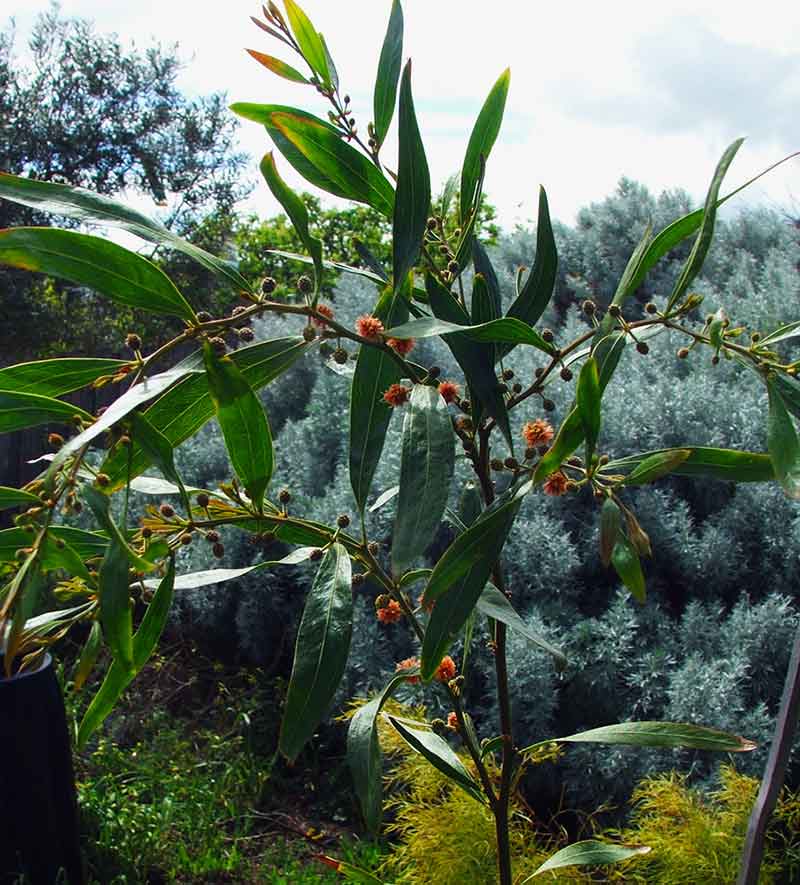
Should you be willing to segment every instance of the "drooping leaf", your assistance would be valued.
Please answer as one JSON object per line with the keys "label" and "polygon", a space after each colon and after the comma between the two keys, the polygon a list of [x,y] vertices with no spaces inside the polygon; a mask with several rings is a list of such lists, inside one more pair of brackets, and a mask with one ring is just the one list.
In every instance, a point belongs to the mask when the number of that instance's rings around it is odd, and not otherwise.
{"label": "drooping leaf", "polygon": [[[125,555],[130,565],[140,572],[151,572],[155,567],[153,563],[139,556],[128,544],[122,532],[110,515],[110,499],[98,489],[86,483],[80,490],[81,496],[89,506],[95,518],[111,541],[115,543]],[[108,549],[105,554],[105,560],[109,556]]]}
{"label": "drooping leaf", "polygon": [[[323,260],[323,267],[337,272],[348,273],[368,279],[378,285],[383,286],[388,280],[388,276],[382,268],[378,267],[378,270],[361,268],[333,261]],[[312,264],[313,260],[307,256],[282,250],[268,249],[267,254],[273,255],[306,264]],[[358,251],[355,238],[352,242]]]}
{"label": "drooping leaf", "polygon": [[621,528],[621,510],[611,497],[605,499],[601,509],[600,524],[600,532],[599,536],[601,561],[606,568],[610,565],[613,550]]}
{"label": "drooping leaf", "polygon": [[485,800],[479,785],[466,769],[460,759],[444,740],[421,723],[414,725],[408,720],[401,720],[389,714],[388,721],[412,749],[421,755],[435,768],[447,777],[470,796],[483,804]]}
{"label": "drooping leaf", "polygon": [[480,174],[480,157],[487,161],[500,129],[510,81],[510,69],[506,69],[494,84],[479,114],[471,134],[461,172],[460,195],[460,215],[462,226],[467,222],[473,196]]}
{"label": "drooping leaf", "polygon": [[[537,240],[534,264],[521,291],[509,308],[507,316],[519,319],[531,326],[535,325],[543,314],[553,294],[558,264],[558,255],[550,218],[546,192],[540,186],[537,228]],[[504,356],[512,349],[513,345],[500,345],[500,355]]]}
{"label": "drooping leaf", "polygon": [[584,439],[583,421],[579,409],[574,405],[557,431],[553,444],[539,462],[534,473],[534,479],[537,484],[543,482],[549,476],[560,468],[562,464],[580,445]]}
{"label": "drooping leaf", "polygon": [[[175,447],[190,437],[214,415],[214,408],[205,376],[202,372],[202,354],[198,352],[178,366],[187,368],[187,374],[150,406],[144,414],[149,422]],[[249,385],[255,390],[265,386],[279,376],[308,351],[310,345],[300,337],[288,337],[266,341],[242,348],[230,354],[230,358],[241,371]],[[103,464],[102,469],[110,478],[109,490],[113,490],[125,484],[128,474],[128,453],[114,450]],[[130,456],[130,477],[136,477],[152,463],[135,441]]]}
{"label": "drooping leaf", "polygon": [[719,190],[725,175],[744,139],[739,137],[724,151],[713,176],[706,198],[700,228],[691,252],[669,297],[667,306],[670,310],[683,297],[692,281],[697,275],[702,267],[713,237]]}
{"label": "drooping leaf", "polygon": [[[392,408],[383,399],[383,394],[393,384],[401,380],[401,369],[392,357],[377,348],[361,347],[351,387],[350,404],[350,434],[349,463],[351,484],[358,509],[363,512],[370,493],[372,480],[383,449],[385,437],[392,414]],[[397,292],[387,289],[380,298],[373,312],[387,327],[404,322],[408,315],[407,292]]]}
{"label": "drooping leaf", "polygon": [[693,454],[691,449],[672,449],[657,453],[643,459],[626,477],[625,484],[631,485],[645,484],[656,480],[670,473],[674,472],[676,468],[687,460]]}
{"label": "drooping leaf", "polygon": [[308,212],[304,203],[286,184],[278,173],[272,151],[264,156],[260,165],[260,170],[274,196],[285,210],[294,228],[311,257],[314,264],[315,276],[315,292],[318,292],[321,285],[323,265],[322,260],[322,241],[311,235],[309,228],[309,219]]}
{"label": "drooping leaf", "polygon": [[626,473],[636,468],[651,457],[688,450],[690,454],[674,466],[671,473],[684,476],[702,476],[714,479],[737,482],[760,482],[775,480],[775,472],[770,458],[767,454],[708,447],[683,446],[680,450],[668,449],[647,452],[612,461],[603,467],[603,472],[611,474]]}
{"label": "drooping leaf", "polygon": [[12,391],[0,390],[0,433],[11,432],[48,423],[69,423],[74,416],[79,416],[85,420],[92,421],[93,416],[76,406],[53,398],[32,393],[17,393]]}
{"label": "drooping leaf", "polygon": [[595,449],[601,425],[601,403],[602,391],[600,385],[598,365],[594,357],[590,356],[584,363],[581,369],[576,386],[576,406],[581,420],[583,432],[586,443],[586,455],[587,463],[590,461]]}
{"label": "drooping leaf", "polygon": [[380,149],[388,132],[394,112],[402,62],[403,36],[403,12],[399,0],[393,0],[389,21],[380,56],[377,75],[374,88],[373,107],[374,139],[376,143],[376,149]]}
{"label": "drooping leaf", "polygon": [[96,620],[92,622],[90,631],[74,669],[72,678],[74,691],[79,691],[94,668],[102,648],[102,633],[100,622]]}
{"label": "drooping leaf", "polygon": [[629,539],[620,530],[612,553],[611,561],[622,582],[638,602],[644,603],[646,596],[645,578],[641,566],[639,554]]}
{"label": "drooping leaf", "polygon": [[347,758],[367,828],[371,832],[376,833],[380,826],[382,814],[382,754],[378,736],[377,719],[382,707],[400,685],[417,675],[416,671],[410,670],[396,675],[381,692],[357,710],[350,722],[347,737]]}
{"label": "drooping leaf", "polygon": [[455,454],[454,447],[455,439],[447,406],[436,388],[419,384],[414,386],[403,424],[400,487],[392,544],[392,570],[398,577],[418,558],[429,544],[440,524],[448,498],[454,469]]}
{"label": "drooping leaf", "polygon": [[86,358],[61,358],[29,362],[0,368],[0,390],[6,390],[18,393],[31,393],[56,398],[90,384],[103,375],[114,375],[127,363],[121,360]]}
{"label": "drooping leaf", "polygon": [[513,607],[505,595],[492,584],[486,584],[477,602],[477,608],[483,615],[505,624],[554,658],[558,667],[563,670],[567,663],[566,657],[562,651],[548,642],[545,638],[529,628]]}
{"label": "drooping leaf", "polygon": [[416,117],[411,89],[411,60],[406,65],[401,82],[399,102],[399,156],[393,220],[393,276],[395,287],[399,288],[418,261],[429,215],[431,194],[430,174]]}
{"label": "drooping leaf", "polygon": [[0,510],[16,507],[22,507],[41,506],[42,502],[37,496],[23,490],[4,486],[0,486]]}
{"label": "drooping leaf", "polygon": [[290,81],[305,84],[309,83],[308,79],[301,73],[291,66],[281,60],[267,54],[251,49],[246,49],[249,55],[269,70],[281,77]]}
{"label": "drooping leaf", "polygon": [[294,760],[315,731],[328,709],[344,672],[349,650],[352,626],[352,579],[350,558],[344,546],[334,542],[325,554],[307,598],[297,637],[293,667],[288,689],[279,742],[281,752],[290,760]]}
{"label": "drooping leaf", "polygon": [[306,14],[294,0],[284,0],[285,7],[291,30],[307,62],[320,79],[324,85],[330,84],[331,80],[325,47],[318,33]]}
{"label": "drooping leaf", "polygon": [[238,290],[250,290],[250,285],[231,262],[223,260],[177,236],[158,223],[144,215],[110,198],[82,188],[42,181],[0,172],[0,197],[42,211],[73,218],[83,222],[99,223],[129,231],[147,241],[181,251]]}
{"label": "drooping leaf", "polygon": [[112,536],[108,549],[100,567],[98,581],[99,585],[100,617],[106,642],[111,650],[115,660],[126,671],[133,671],[133,652],[132,619],[129,584],[129,562],[126,548],[116,536]]}
{"label": "drooping leaf", "polygon": [[481,595],[506,539],[524,497],[532,487],[532,483],[528,481],[500,496],[470,527],[456,538],[437,563],[426,586],[423,599],[425,605],[434,604],[425,632],[421,656],[421,674],[426,681],[432,679],[442,659],[463,627]]}
{"label": "drooping leaf", "polygon": [[520,884],[523,885],[541,874],[553,870],[573,866],[591,866],[617,863],[639,855],[647,854],[651,849],[646,846],[626,846],[592,840],[586,840],[569,845],[554,854],[531,875]]}
{"label": "drooping leaf", "polygon": [[167,438],[151,424],[144,414],[134,411],[131,415],[131,421],[133,433],[132,437],[142,449],[150,461],[160,469],[164,477],[172,482],[181,496],[187,515],[190,513],[190,504],[187,491],[174,463],[173,447]]}
{"label": "drooping leaf", "polygon": [[720,730],[692,724],[657,721],[643,721],[641,722],[627,722],[600,727],[571,735],[554,739],[560,743],[598,743],[608,745],[622,745],[642,747],[688,748],[722,752],[748,752],[754,750],[757,746],[753,741]]}
{"label": "drooping leaf", "polygon": [[775,384],[768,381],[769,405],[767,432],[767,443],[775,475],[787,496],[793,499],[800,499],[800,441],[793,421],[787,409],[782,396]]}
{"label": "drooping leaf", "polygon": [[[389,281],[388,275],[380,260],[376,257],[364,243],[355,236],[351,242],[361,259],[374,276],[377,277],[376,282],[385,283]],[[361,269],[348,268],[351,271],[356,270],[361,271]]]}
{"label": "drooping leaf", "polygon": [[[486,344],[465,340],[464,327],[470,326],[470,317],[448,290],[431,275],[426,274],[426,289],[431,309],[438,321],[443,321],[461,328],[458,335],[443,333],[442,339],[449,348],[464,373],[473,395],[482,409],[495,419],[509,446],[514,451],[507,409],[500,383],[495,372],[492,351]],[[473,403],[473,421],[480,414]],[[471,327],[472,334],[476,327]]]}
{"label": "drooping leaf", "polygon": [[158,587],[132,640],[132,665],[128,669],[115,657],[97,693],[91,702],[79,726],[77,742],[79,747],[83,747],[88,739],[107,717],[122,694],[151,656],[163,631],[172,601],[174,589],[174,561],[171,557],[165,575]]}
{"label": "drooping leaf", "polygon": [[257,508],[261,508],[263,497],[272,475],[274,465],[273,444],[268,421],[263,406],[238,366],[228,357],[218,357],[209,343],[204,342],[204,354],[209,390],[231,462],[248,495]]}
{"label": "drooping leaf", "polygon": [[85,234],[54,228],[20,227],[0,231],[0,263],[65,279],[103,294],[115,302],[154,313],[172,315],[191,321],[195,319],[195,313],[183,296],[162,270],[143,257],[109,240]]}

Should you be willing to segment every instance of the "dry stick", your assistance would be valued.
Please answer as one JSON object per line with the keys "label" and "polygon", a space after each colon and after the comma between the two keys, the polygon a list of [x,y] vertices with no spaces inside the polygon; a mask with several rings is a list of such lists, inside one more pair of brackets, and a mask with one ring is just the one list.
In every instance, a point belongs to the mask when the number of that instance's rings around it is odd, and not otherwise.
{"label": "dry stick", "polygon": [[785,773],[800,714],[800,627],[796,634],[792,655],[788,669],[775,733],[760,789],[749,822],[737,885],[757,885],[764,851],[766,828],[784,782]]}

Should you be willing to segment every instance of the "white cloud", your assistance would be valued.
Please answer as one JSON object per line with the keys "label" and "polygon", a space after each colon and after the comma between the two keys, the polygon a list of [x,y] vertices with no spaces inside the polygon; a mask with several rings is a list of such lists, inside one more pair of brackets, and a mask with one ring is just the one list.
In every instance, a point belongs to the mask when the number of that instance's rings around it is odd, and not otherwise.
{"label": "white cloud", "polygon": [[[406,54],[414,57],[414,92],[435,185],[459,168],[473,120],[491,84],[508,64],[513,72],[506,120],[487,171],[487,191],[506,225],[535,216],[538,183],[546,185],[553,215],[570,222],[578,208],[609,193],[623,174],[643,182],[653,191],[682,186],[700,201],[719,155],[734,135],[751,135],[729,175],[733,187],[800,145],[794,115],[800,75],[793,59],[800,27],[800,9],[775,0],[762,0],[755,15],[751,4],[710,0],[675,0],[669,6],[636,2],[535,4],[516,0],[405,0]],[[100,31],[113,30],[143,46],[153,39],[180,43],[183,55],[193,59],[181,76],[183,88],[199,93],[225,89],[232,100],[304,104],[324,114],[322,100],[298,86],[282,82],[252,61],[242,50],[246,46],[280,54],[277,47],[248,20],[259,13],[259,3],[233,0],[223,5],[174,0],[141,0],[134,4],[93,0],[62,0],[63,13],[94,18]],[[363,128],[371,114],[371,85],[390,6],[389,0],[305,0],[303,6],[326,37]],[[753,189],[748,199],[785,203],[800,192],[796,160]],[[241,145],[256,158],[269,146],[267,136],[254,124],[242,122]],[[3,11],[16,16],[22,35],[33,19],[28,0],[12,0]],[[275,204],[260,185],[251,202],[261,212],[275,211]],[[286,169],[286,177],[296,186],[300,180]]]}

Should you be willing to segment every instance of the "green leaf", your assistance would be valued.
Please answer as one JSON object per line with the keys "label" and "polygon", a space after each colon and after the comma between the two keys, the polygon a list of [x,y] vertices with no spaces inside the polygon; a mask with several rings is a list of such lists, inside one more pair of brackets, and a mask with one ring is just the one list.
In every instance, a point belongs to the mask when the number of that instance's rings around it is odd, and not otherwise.
{"label": "green leaf", "polygon": [[295,0],[283,0],[291,29],[305,59],[313,70],[327,87],[331,82],[331,78],[328,66],[326,49],[318,33],[307,16]]}
{"label": "green leaf", "polygon": [[167,438],[151,424],[149,420],[141,412],[133,412],[131,418],[133,433],[132,437],[145,453],[149,460],[159,468],[165,478],[173,482],[181,496],[187,515],[190,515],[190,504],[188,495],[174,462],[173,447]]}
{"label": "green leaf", "polygon": [[454,435],[447,405],[435,388],[419,384],[414,386],[403,423],[399,497],[392,542],[392,570],[396,576],[402,575],[426,549],[439,526],[447,502],[454,469]]}
{"label": "green leaf", "polygon": [[576,407],[581,420],[583,433],[586,443],[586,461],[590,462],[596,446],[601,424],[601,403],[602,391],[600,385],[598,366],[594,357],[590,356],[582,366],[576,386]]}
{"label": "green leaf", "polygon": [[173,597],[174,567],[174,560],[170,559],[167,571],[147,609],[140,625],[132,640],[132,663],[128,669],[115,657],[97,693],[90,704],[80,724],[77,741],[79,748],[84,747],[88,739],[107,717],[122,694],[151,656],[163,631]]}
{"label": "green leaf", "polygon": [[620,530],[611,557],[611,561],[618,575],[626,587],[638,602],[644,603],[646,596],[645,578],[641,566],[639,554],[629,539]]}
{"label": "green leaf", "polygon": [[[381,262],[370,250],[363,242],[354,236],[351,241],[353,246],[361,259],[367,267],[377,279],[375,281],[381,284],[389,282],[389,278],[387,273]],[[348,268],[348,270],[364,274],[362,269]]]}
{"label": "green leaf", "polygon": [[[490,295],[484,276],[476,271],[473,281],[473,289],[471,299],[471,320],[475,327],[495,322],[500,323],[505,322],[497,318],[495,311],[495,306]],[[490,359],[493,366],[497,360],[497,346],[492,342],[489,347]],[[417,319],[415,323],[431,324],[441,326],[442,322],[434,319]]]}
{"label": "green leaf", "polygon": [[[153,427],[160,431],[174,448],[190,437],[212,417],[215,411],[210,395],[207,380],[202,372],[202,352],[197,352],[175,368],[184,368],[188,371],[178,382],[151,405],[144,414]],[[241,348],[230,354],[230,358],[241,371],[251,388],[257,390],[274,380],[305,354],[311,345],[298,337],[287,337],[267,341]],[[111,478],[107,490],[114,490],[125,484],[128,473],[128,453],[115,450],[107,458],[101,469]],[[135,477],[148,467],[150,461],[142,449],[134,442],[130,455],[130,476]]]}
{"label": "green leaf", "polygon": [[411,88],[411,60],[406,65],[401,82],[399,102],[399,149],[398,172],[393,217],[393,275],[395,287],[399,288],[418,261],[429,215],[431,195],[430,175],[415,113]]}
{"label": "green leaf", "polygon": [[[201,368],[185,361],[170,369],[157,375],[144,379],[139,383],[131,387],[108,407],[98,419],[88,416],[93,422],[89,427],[67,441],[56,454],[52,461],[48,476],[52,477],[57,469],[69,456],[78,451],[140,406],[163,393],[187,375],[200,373]],[[121,464],[120,469],[127,473],[128,453],[127,449],[119,456]],[[0,403],[3,396],[0,391]]]}
{"label": "green leaf", "polygon": [[603,468],[604,473],[613,474],[624,473],[635,468],[651,457],[675,452],[688,450],[690,454],[673,468],[672,472],[677,475],[688,476],[702,476],[714,479],[737,482],[760,482],[775,480],[775,473],[770,456],[766,454],[708,447],[692,447],[684,446],[681,450],[667,449],[647,452],[612,461]]}
{"label": "green leaf", "polygon": [[70,423],[73,416],[80,415],[84,420],[93,421],[93,416],[76,406],[53,398],[31,393],[17,393],[10,391],[0,390],[0,434],[48,423]]}
{"label": "green leaf", "polygon": [[[470,327],[470,317],[450,293],[432,275],[426,274],[426,289],[431,309],[439,321],[444,321],[457,327],[460,334],[443,334],[442,339],[449,348],[464,373],[473,395],[483,409],[495,419],[509,446],[513,450],[513,443],[505,400],[494,368],[493,355],[490,347],[464,339],[467,326],[473,332],[476,327]],[[473,404],[473,416],[477,415],[476,404]]]}
{"label": "green leaf", "polygon": [[47,560],[47,569],[60,569],[64,571],[71,577],[78,577],[83,579],[89,587],[93,587],[95,582],[84,563],[84,558],[62,538],[57,539],[49,530],[42,543],[42,558]]}
{"label": "green leaf", "polygon": [[532,482],[526,482],[496,499],[466,531],[456,537],[436,565],[426,586],[423,599],[425,605],[434,604],[424,636],[421,657],[421,674],[426,681],[432,679],[443,657],[463,627],[481,595],[491,572],[502,549],[523,499],[532,486]]}
{"label": "green leaf", "polygon": [[443,739],[420,723],[415,726],[408,720],[401,720],[389,714],[388,721],[412,749],[424,757],[430,764],[473,798],[482,804],[486,802],[479,785],[470,774],[456,754]]}
{"label": "green leaf", "polygon": [[674,472],[676,468],[687,460],[693,454],[691,449],[673,449],[660,452],[643,459],[628,475],[625,480],[626,485],[638,485],[652,482],[670,473]]}
{"label": "green leaf", "polygon": [[481,206],[485,173],[485,159],[481,154],[479,158],[478,177],[474,192],[469,198],[470,204],[467,222],[462,223],[461,234],[455,250],[455,261],[462,272],[469,263],[472,253],[472,246],[474,239],[474,232],[476,227]]}
{"label": "green leaf", "polygon": [[32,393],[56,398],[90,384],[102,375],[115,375],[121,367],[128,365],[125,361],[109,359],[79,358],[60,358],[23,363],[0,369],[0,390],[6,390],[18,393]]}
{"label": "green leaf", "polygon": [[[323,260],[323,267],[328,268],[337,272],[347,273],[363,277],[373,282],[382,287],[388,280],[387,274],[381,268],[379,273],[374,270],[370,270],[363,268],[355,267],[335,261]],[[282,250],[268,249],[267,254],[273,255],[306,264],[312,264],[313,260],[307,256]],[[354,238],[353,242],[355,247],[356,241]]]}
{"label": "green leaf", "polygon": [[[509,308],[506,316],[517,318],[531,326],[535,325],[543,314],[553,294],[558,266],[558,255],[550,218],[547,197],[544,188],[540,187],[537,229],[537,240],[534,264],[521,291]],[[506,355],[514,346],[501,345],[500,350],[501,357]]]}
{"label": "green leaf", "polygon": [[[362,347],[359,352],[351,387],[350,404],[350,450],[349,464],[351,485],[359,511],[363,512],[369,495],[373,477],[382,452],[386,434],[393,410],[383,399],[383,394],[391,385],[400,381],[402,373],[398,363],[384,351],[370,347]],[[373,312],[386,326],[406,320],[408,313],[407,292],[394,292],[388,289],[381,297]]]}
{"label": "green leaf", "polygon": [[487,160],[497,137],[502,121],[510,80],[510,69],[506,69],[493,86],[478,116],[470,137],[461,173],[460,196],[460,213],[462,225],[466,223],[477,183],[480,177],[480,158]]}
{"label": "green leaf", "polygon": [[580,445],[584,439],[583,421],[577,406],[573,406],[559,428],[552,445],[547,452],[540,460],[534,473],[534,480],[537,484],[543,482],[549,476],[560,468],[562,464]]}
{"label": "green leaf", "polygon": [[522,885],[541,874],[553,870],[573,866],[602,865],[620,862],[636,856],[648,853],[651,849],[646,846],[630,846],[618,845],[592,840],[587,840],[574,843],[555,853],[530,876],[523,880]]}
{"label": "green leaf", "polygon": [[[279,560],[262,562],[252,566],[233,569],[224,568],[203,570],[180,575],[175,578],[174,589],[179,590],[188,590],[222,583],[242,577],[256,571],[283,565],[295,565],[309,560],[313,550],[318,548],[310,547],[301,547]],[[159,583],[152,579],[148,579],[143,582],[146,587],[154,588]]]}
{"label": "green leaf", "polygon": [[204,355],[209,389],[231,462],[248,495],[257,509],[261,509],[264,494],[271,478],[274,466],[273,445],[269,425],[262,404],[241,371],[229,357],[218,357],[209,343],[204,342]]}
{"label": "green leaf", "polygon": [[[74,549],[83,560],[87,559],[104,556],[108,543],[108,537],[101,534],[93,533],[68,526],[50,526],[48,530],[48,536],[62,539]],[[31,536],[21,528],[14,527],[0,531],[0,562],[9,562],[14,560],[16,550],[30,546]],[[52,557],[49,546],[44,549],[40,563],[44,571],[61,567],[61,561]]]}
{"label": "green leaf", "polygon": [[505,624],[554,658],[559,669],[566,667],[567,659],[562,651],[549,643],[546,639],[530,629],[515,610],[505,595],[492,584],[486,584],[477,602],[477,609],[487,617]]}
{"label": "green leaf", "polygon": [[103,224],[128,231],[150,242],[172,248],[185,254],[239,290],[250,290],[250,284],[238,271],[232,263],[222,260],[172,233],[164,227],[141,213],[100,194],[81,188],[41,181],[0,172],[0,197],[4,198],[40,211],[71,217],[83,222]]}
{"label": "green leaf", "polygon": [[331,85],[335,91],[339,89],[339,75],[328,46],[322,33],[318,31],[318,36],[324,51]]}
{"label": "green leaf", "polygon": [[0,619],[0,635],[5,661],[6,675],[10,675],[10,668],[19,651],[25,626],[35,611],[42,593],[45,587],[41,564],[38,557],[28,556],[12,580],[10,586],[6,592],[2,609],[7,612],[13,610],[10,627],[6,630],[6,622]]}
{"label": "green leaf", "polygon": [[374,137],[376,144],[376,151],[380,149],[388,132],[393,117],[402,62],[403,36],[403,12],[399,0],[393,0],[389,21],[380,56],[377,75],[374,89],[373,106]]}
{"label": "green leaf", "polygon": [[621,510],[611,497],[605,499],[601,509],[600,524],[600,548],[601,560],[606,568],[610,565],[612,555],[621,527]]}
{"label": "green leaf", "polygon": [[0,486],[0,510],[16,507],[27,506],[41,506],[42,502],[37,496],[25,491],[9,487]]}
{"label": "green leaf", "polygon": [[[136,554],[129,546],[122,532],[111,517],[110,512],[110,499],[95,487],[87,484],[80,488],[81,496],[91,509],[96,519],[111,540],[117,544],[124,552],[130,565],[140,572],[149,572],[153,570],[154,564]],[[109,558],[107,550],[104,558]]]}
{"label": "green leaf", "polygon": [[90,631],[74,669],[72,678],[74,691],[79,691],[94,668],[102,647],[102,634],[100,622],[96,620],[92,622]]}
{"label": "green leaf", "polygon": [[108,549],[99,571],[99,586],[100,618],[105,638],[115,659],[125,671],[133,671],[132,617],[129,584],[129,564],[127,548],[116,536],[112,536]]}
{"label": "green leaf", "polygon": [[[761,339],[757,346],[761,349],[773,344],[796,337],[800,334],[800,320],[790,323],[782,325]],[[0,380],[2,377],[2,372],[0,369]]]}
{"label": "green leaf", "polygon": [[502,314],[502,298],[498,278],[484,247],[478,239],[474,238],[472,242],[472,254],[475,273],[475,281],[480,276],[483,289],[481,300],[485,303],[476,305],[474,300],[475,296],[473,291],[473,302],[471,306],[471,314],[473,325],[500,318]]}
{"label": "green leaf", "polygon": [[309,228],[309,218],[307,209],[302,199],[295,194],[286,184],[278,173],[272,152],[264,156],[259,167],[273,195],[285,210],[294,228],[313,261],[315,272],[315,293],[319,291],[321,284],[323,268],[322,257],[322,241],[311,235]]}
{"label": "green leaf", "polygon": [[54,228],[20,227],[0,231],[0,263],[28,270],[49,274],[92,289],[110,298],[114,302],[160,314],[174,315],[190,321],[196,320],[195,313],[183,296],[162,270],[143,257],[111,241],[90,235]]}
{"label": "green leaf", "polygon": [[768,448],[775,475],[787,496],[795,500],[800,499],[800,443],[794,423],[787,409],[782,396],[777,387],[768,380],[769,406],[767,437]]}
{"label": "green leaf", "polygon": [[724,152],[717,166],[708,191],[703,212],[702,223],[691,252],[687,260],[667,302],[667,310],[671,309],[683,297],[692,281],[697,275],[702,267],[713,237],[719,190],[725,175],[744,139],[739,137]]}
{"label": "green leaf", "polygon": [[380,826],[382,814],[382,754],[378,737],[377,718],[383,706],[397,688],[405,682],[418,675],[416,670],[409,670],[395,676],[388,684],[381,693],[359,708],[350,721],[347,737],[347,760],[367,828],[371,833],[377,833]]}
{"label": "green leaf", "polygon": [[309,80],[301,73],[291,66],[279,59],[252,49],[246,49],[246,52],[257,61],[272,72],[285,79],[294,82],[305,84],[309,84]]}
{"label": "green leaf", "polygon": [[280,751],[292,761],[311,737],[329,708],[344,671],[349,650],[352,626],[352,614],[351,563],[346,548],[335,542],[327,551],[307,598],[299,629],[279,741]]}
{"label": "green leaf", "polygon": [[553,739],[560,743],[598,743],[608,745],[624,745],[641,747],[684,748],[698,749],[722,752],[747,752],[755,749],[758,745],[744,738],[715,729],[691,724],[655,721],[644,721],[640,722],[627,722],[596,728],[564,737]]}
{"label": "green leaf", "polygon": [[487,343],[508,342],[528,344],[550,355],[554,353],[554,347],[545,341],[537,331],[520,320],[507,317],[493,320],[475,325],[465,325],[432,317],[423,317],[389,329],[384,333],[388,336],[403,339],[409,338],[422,339],[436,336],[459,335],[473,340]]}
{"label": "green leaf", "polygon": [[374,164],[342,139],[338,131],[328,123],[299,109],[276,105],[233,104],[230,108],[237,114],[265,125],[276,146],[296,171],[312,184],[334,195],[370,205],[387,217],[391,217],[394,203],[394,192],[392,186]]}

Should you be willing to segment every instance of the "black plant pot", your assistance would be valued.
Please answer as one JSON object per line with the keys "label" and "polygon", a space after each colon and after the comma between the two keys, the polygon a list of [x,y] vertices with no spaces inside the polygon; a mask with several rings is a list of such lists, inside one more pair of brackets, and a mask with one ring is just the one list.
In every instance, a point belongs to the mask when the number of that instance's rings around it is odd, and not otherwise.
{"label": "black plant pot", "polygon": [[[85,885],[80,854],[77,803],[70,743],[62,695],[53,669],[51,657],[47,655],[39,668],[34,671],[9,678],[0,677],[0,885],[21,881],[35,885]],[[0,654],[0,674],[4,659]]]}

